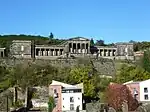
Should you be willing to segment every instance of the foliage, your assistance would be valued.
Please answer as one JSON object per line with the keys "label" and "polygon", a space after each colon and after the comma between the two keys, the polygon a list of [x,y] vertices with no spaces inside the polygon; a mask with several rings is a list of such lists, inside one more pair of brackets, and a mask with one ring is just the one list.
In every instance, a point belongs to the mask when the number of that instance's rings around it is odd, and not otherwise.
{"label": "foliage", "polygon": [[139,81],[146,80],[150,78],[150,73],[146,71],[141,67],[139,66],[131,65],[123,64],[121,67],[120,71],[117,73],[115,80],[117,83],[124,83],[132,80],[135,81]]}
{"label": "foliage", "polygon": [[61,43],[65,41],[66,40],[56,39],[52,38],[53,36],[53,34],[49,36],[53,39],[49,40],[49,38],[47,37],[42,36],[38,36],[28,35],[21,34],[19,35],[2,35],[4,36],[0,35],[0,47],[4,47],[9,48],[9,47],[11,44],[12,40],[31,40],[35,42],[35,44],[38,44],[36,45],[41,44],[47,44],[51,45],[56,44],[56,45]]}
{"label": "foliage", "polygon": [[87,66],[81,67],[82,66],[74,68],[70,71],[71,78],[71,82],[74,83],[82,83],[83,81],[84,86],[85,96],[89,96],[94,97],[95,95],[94,91],[95,87],[94,85],[94,81],[92,77],[90,78],[88,75],[88,74],[91,70],[91,68]]}
{"label": "foliage", "polygon": [[49,38],[50,40],[54,38],[53,32],[52,34],[51,32]]}
{"label": "foliage", "polygon": [[143,50],[150,48],[150,42],[142,41],[144,42],[135,42],[134,45],[134,51],[138,51]]}
{"label": "foliage", "polygon": [[49,108],[48,106],[48,112],[52,112],[53,108],[54,108],[55,104],[54,98],[51,96],[50,95],[48,104]]}
{"label": "foliage", "polygon": [[94,42],[93,37],[90,41],[90,45],[93,46],[94,46]]}
{"label": "foliage", "polygon": [[129,111],[134,111],[138,106],[138,101],[134,99],[129,89],[124,85],[116,84],[115,83],[110,85],[109,85],[107,89],[106,96],[107,94],[107,100],[108,104],[117,110],[121,110],[121,107],[124,101],[127,101],[129,109]]}
{"label": "foliage", "polygon": [[13,107],[18,108],[23,106],[23,101],[18,99],[13,105]]}
{"label": "foliage", "polygon": [[142,67],[143,68],[147,71],[150,72],[150,50],[146,50],[148,51],[144,51],[144,54],[141,60],[141,63],[140,64]]}
{"label": "foliage", "polygon": [[95,45],[100,46],[105,46],[104,40],[97,40],[95,44]]}

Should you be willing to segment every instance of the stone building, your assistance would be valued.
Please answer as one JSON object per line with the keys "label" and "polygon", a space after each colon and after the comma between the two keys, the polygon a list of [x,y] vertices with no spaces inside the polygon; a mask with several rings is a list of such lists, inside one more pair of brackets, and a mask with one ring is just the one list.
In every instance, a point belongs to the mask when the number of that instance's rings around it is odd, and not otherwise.
{"label": "stone building", "polygon": [[27,40],[16,40],[12,41],[12,46],[11,44],[10,50],[11,56],[15,57],[16,58],[26,58],[45,59],[53,59],[62,58],[66,56],[80,57],[89,56],[91,57],[95,55],[96,57],[100,57],[114,59],[128,59],[133,60],[134,58],[133,48],[133,44],[131,43],[117,43],[113,46],[97,46],[91,47],[90,44],[90,40],[86,38],[81,37],[77,37],[75,38],[71,38],[59,45],[34,45],[34,42]]}

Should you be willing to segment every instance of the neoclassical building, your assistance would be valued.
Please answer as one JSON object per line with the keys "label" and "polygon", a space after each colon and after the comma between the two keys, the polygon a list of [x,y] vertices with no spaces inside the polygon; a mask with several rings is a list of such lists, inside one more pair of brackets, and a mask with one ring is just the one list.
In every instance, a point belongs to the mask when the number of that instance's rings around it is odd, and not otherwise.
{"label": "neoclassical building", "polygon": [[15,57],[16,58],[26,58],[45,59],[57,59],[62,58],[66,56],[73,57],[83,57],[87,56],[92,57],[98,57],[114,59],[128,59],[132,60],[134,59],[133,44],[131,43],[117,43],[113,46],[91,46],[90,44],[90,40],[86,38],[81,37],[77,37],[75,38],[71,38],[59,45],[35,45],[34,42],[27,40],[13,40],[10,49],[11,56]]}

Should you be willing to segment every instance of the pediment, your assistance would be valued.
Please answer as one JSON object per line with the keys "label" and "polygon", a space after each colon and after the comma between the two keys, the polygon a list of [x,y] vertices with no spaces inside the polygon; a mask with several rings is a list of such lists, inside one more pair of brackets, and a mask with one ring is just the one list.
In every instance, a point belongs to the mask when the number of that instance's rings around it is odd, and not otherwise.
{"label": "pediment", "polygon": [[89,39],[82,37],[76,37],[68,39],[70,40],[81,41],[79,40],[84,41],[90,40]]}

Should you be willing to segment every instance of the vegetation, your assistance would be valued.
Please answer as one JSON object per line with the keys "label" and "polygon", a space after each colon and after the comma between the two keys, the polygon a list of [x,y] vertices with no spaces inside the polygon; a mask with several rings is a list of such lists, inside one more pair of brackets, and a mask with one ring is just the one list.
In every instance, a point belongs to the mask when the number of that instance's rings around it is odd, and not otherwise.
{"label": "vegetation", "polygon": [[40,36],[26,35],[21,34],[19,35],[2,35],[4,36],[0,35],[0,47],[9,47],[10,43],[11,45],[12,40],[31,40],[35,42],[35,44],[46,44],[50,45],[57,44],[55,45],[60,44],[66,40],[59,39],[55,39],[53,34],[51,33],[49,37]]}
{"label": "vegetation", "polygon": [[128,88],[124,85],[117,84],[113,84],[109,86],[108,86],[106,94],[108,98],[107,99],[107,103],[108,101],[109,105],[116,109],[118,111],[120,111],[122,107],[123,102],[126,101],[127,101],[127,103],[129,107],[129,111],[134,111],[138,106],[138,101],[135,99],[133,97],[131,93]]}
{"label": "vegetation", "polygon": [[[114,79],[100,78],[101,73],[95,70],[94,65],[93,67],[92,61],[88,60],[80,59],[78,65],[75,66],[71,68],[66,67],[62,68],[57,68],[53,66],[49,65],[37,65],[33,63],[24,62],[23,64],[19,64],[13,67],[10,67],[0,66],[0,90],[1,92],[5,90],[10,87],[16,86],[16,85],[24,89],[27,87],[40,86],[38,85],[45,86],[46,86],[50,84],[52,80],[55,80],[72,84],[81,83],[83,82],[84,86],[84,94],[85,96],[94,98],[98,97],[102,100],[105,101],[107,97],[106,92],[108,96],[112,96],[114,95],[116,99],[107,99],[108,102],[112,100],[115,100],[120,98],[121,97],[119,93],[116,89],[117,88],[107,88],[108,84],[109,86],[110,81],[113,81],[120,84],[131,80],[138,81],[140,81],[145,80],[150,78],[150,50],[149,52],[148,50],[144,52],[144,55],[138,63],[134,64],[126,63],[121,65],[120,69],[117,69],[116,77]],[[49,45],[60,44],[66,40],[63,40],[55,39],[53,34],[51,32],[49,37],[36,36],[26,35],[8,35],[0,36],[0,43],[1,47],[8,47],[10,44],[12,40],[34,40],[36,45],[37,44],[47,44]],[[135,44],[134,45],[134,50],[137,51],[146,49],[150,46],[150,42],[136,42],[130,41]],[[105,45],[104,41],[102,40],[98,40],[95,44],[93,39],[91,39],[91,46],[98,45]],[[122,92],[122,94],[124,99],[129,100],[123,95],[127,93]],[[121,92],[125,90],[127,92],[127,89],[123,87],[122,91],[119,92]],[[120,106],[120,101],[122,101],[123,100],[119,100],[118,102]],[[116,92],[115,94],[111,92]],[[115,44],[111,44],[109,45],[113,45]],[[115,105],[117,104],[113,104],[111,105]]]}
{"label": "vegetation", "polygon": [[[6,67],[1,70],[1,74],[3,74],[3,77],[0,78],[2,85],[5,84],[6,87],[4,88],[1,86],[0,86],[1,88],[0,89],[4,90],[9,87],[18,86],[24,89],[24,91],[26,87],[40,86],[46,86],[50,84],[52,80],[55,80],[72,84],[82,83],[83,81],[84,86],[85,96],[94,98],[99,97],[99,94],[101,90],[105,90],[103,89],[109,84],[104,82],[106,81],[100,81],[102,80],[106,80],[99,77],[100,73],[99,73],[95,70],[93,65],[91,63],[83,64],[85,65],[80,65],[80,64],[74,67],[70,68],[65,68],[67,67],[61,68],[57,68],[53,66],[45,64],[46,65],[37,65],[32,63],[26,62],[22,63],[24,64],[19,64],[13,67]],[[98,85],[101,83],[103,85]]]}
{"label": "vegetation", "polygon": [[53,108],[55,107],[55,103],[54,98],[50,96],[49,98],[48,107],[48,112],[52,112]]}

